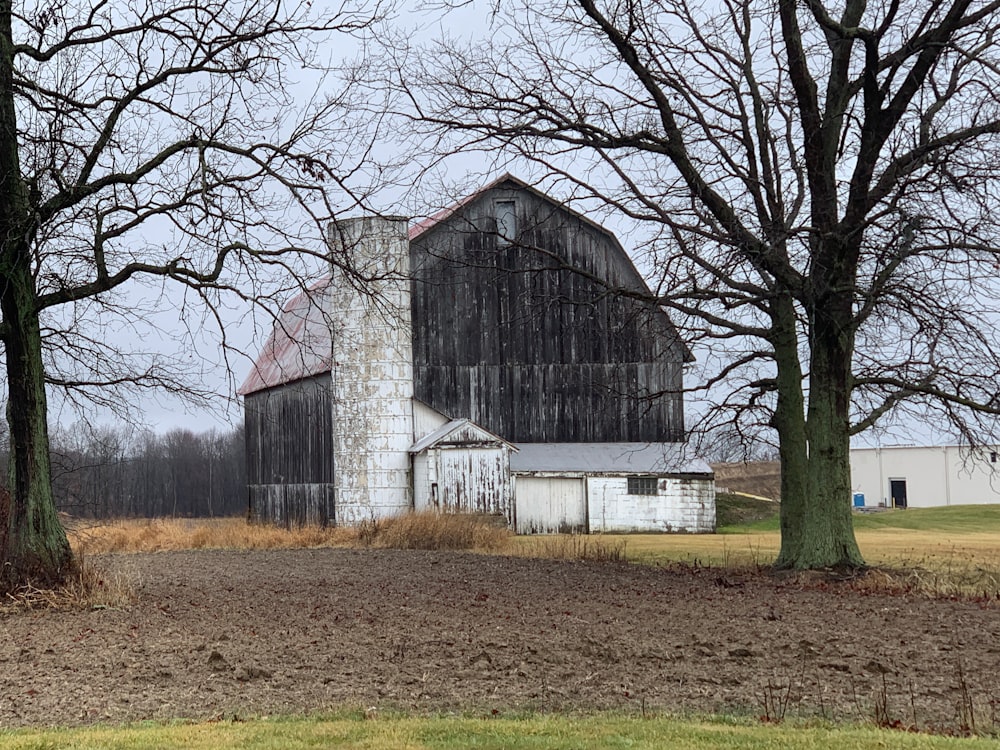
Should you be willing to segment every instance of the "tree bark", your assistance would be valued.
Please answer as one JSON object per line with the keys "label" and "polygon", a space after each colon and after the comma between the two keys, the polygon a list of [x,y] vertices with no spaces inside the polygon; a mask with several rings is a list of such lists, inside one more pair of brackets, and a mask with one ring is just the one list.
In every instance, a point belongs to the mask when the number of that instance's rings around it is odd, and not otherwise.
{"label": "tree bark", "polygon": [[35,307],[34,283],[26,257],[19,263],[11,263],[12,257],[27,255],[4,247],[3,256],[4,273],[0,277],[4,286],[0,299],[0,305],[6,327],[6,366],[8,385],[7,415],[10,432],[10,478],[11,496],[8,517],[2,520],[6,531],[6,549],[0,550],[3,563],[2,585],[9,588],[30,580],[35,585],[52,585],[60,582],[71,569],[73,561],[69,543],[57,515],[52,491],[46,399],[39,319]]}
{"label": "tree bark", "polygon": [[780,512],[781,546],[776,566],[792,568],[800,556],[801,537],[798,532],[806,521],[807,507],[804,501],[807,495],[809,469],[806,434],[805,407],[794,305],[787,295],[774,302],[772,313],[772,337],[777,368],[777,401],[773,417],[773,424],[779,436],[779,455],[781,470],[781,501]]}
{"label": "tree bark", "polygon": [[10,0],[0,0],[0,311],[2,315],[8,391],[7,414],[10,432],[10,500],[0,504],[0,564],[0,587],[11,588],[28,581],[46,586],[61,581],[72,566],[72,556],[67,537],[58,519],[52,491],[45,386],[39,316],[30,242],[34,212],[20,170],[13,78],[12,6]]}
{"label": "tree bark", "polygon": [[[804,435],[792,434],[792,416],[784,417],[786,424],[780,438],[782,449],[782,546],[775,566],[780,569],[859,568],[866,566],[854,536],[851,506],[850,461],[849,457],[851,373],[853,349],[852,306],[851,285],[835,275],[837,285],[824,285],[811,306],[809,393]],[[784,383],[783,391],[789,391],[792,383]],[[791,473],[786,482],[786,464]],[[799,455],[798,446],[803,446],[803,455]]]}

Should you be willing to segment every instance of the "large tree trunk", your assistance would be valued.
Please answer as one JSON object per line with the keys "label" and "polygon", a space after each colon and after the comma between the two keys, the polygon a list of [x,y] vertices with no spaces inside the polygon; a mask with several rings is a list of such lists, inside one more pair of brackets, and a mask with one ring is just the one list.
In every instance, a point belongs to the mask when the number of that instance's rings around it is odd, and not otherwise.
{"label": "large tree trunk", "polygon": [[8,391],[7,414],[10,432],[10,497],[0,503],[0,588],[11,588],[28,581],[44,585],[60,582],[73,563],[66,535],[58,519],[52,494],[45,388],[37,297],[29,242],[33,212],[20,172],[16,114],[13,93],[13,55],[10,0],[0,0],[0,310],[2,314]]}
{"label": "large tree trunk", "polygon": [[794,561],[800,557],[799,545],[802,538],[799,531],[806,522],[805,517],[808,509],[803,501],[807,495],[808,475],[805,405],[802,387],[802,372],[799,358],[795,311],[792,301],[786,297],[775,302],[772,314],[772,337],[777,367],[777,401],[772,423],[779,435],[779,454],[781,470],[781,501],[780,511],[781,545],[776,567],[795,567]]}
{"label": "large tree trunk", "polygon": [[[775,567],[790,569],[859,568],[865,565],[854,535],[851,506],[851,477],[849,461],[851,369],[853,342],[850,295],[840,293],[825,297],[813,317],[809,385],[809,402],[803,439],[787,426],[780,436],[782,451],[782,490],[793,494],[782,495],[782,547]],[[807,446],[807,455],[799,455],[798,446]],[[791,474],[786,481],[785,470]]]}
{"label": "large tree trunk", "polygon": [[3,567],[2,583],[7,589],[27,581],[40,585],[59,583],[72,566],[72,555],[66,535],[58,519],[52,491],[45,387],[39,321],[35,305],[34,283],[25,252],[20,263],[10,263],[14,251],[5,247],[0,302],[6,328],[5,347],[8,393],[7,415],[10,433],[10,481],[11,495],[7,517],[0,519],[6,533],[2,538],[6,547],[0,550]]}

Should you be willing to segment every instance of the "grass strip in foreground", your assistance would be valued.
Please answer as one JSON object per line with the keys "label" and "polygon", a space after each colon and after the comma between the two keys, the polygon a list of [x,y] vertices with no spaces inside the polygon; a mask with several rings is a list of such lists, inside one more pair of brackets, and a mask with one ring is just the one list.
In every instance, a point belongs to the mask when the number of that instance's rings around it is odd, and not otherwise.
{"label": "grass strip in foreground", "polygon": [[344,748],[426,750],[511,750],[530,749],[579,750],[684,748],[694,750],[717,748],[745,750],[823,749],[830,748],[866,750],[870,748],[983,750],[997,747],[995,738],[953,738],[860,727],[829,727],[735,723],[655,717],[647,719],[609,715],[574,717],[562,715],[538,715],[525,718],[433,718],[382,716],[366,719],[359,715],[329,717],[303,717],[198,723],[141,724],[118,728],[98,727],[68,729],[0,731],[0,746],[9,750],[47,750],[51,748],[132,750],[142,748],[204,750],[235,747],[256,750],[296,750],[300,748]]}

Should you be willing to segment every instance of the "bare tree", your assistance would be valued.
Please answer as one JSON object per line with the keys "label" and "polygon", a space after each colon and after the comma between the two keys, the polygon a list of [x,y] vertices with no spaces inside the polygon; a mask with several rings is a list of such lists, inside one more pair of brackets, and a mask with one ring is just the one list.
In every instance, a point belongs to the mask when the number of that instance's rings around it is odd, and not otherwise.
{"label": "bare tree", "polygon": [[570,198],[589,199],[646,227],[660,297],[703,356],[703,386],[716,400],[716,419],[736,420],[741,432],[776,431],[782,467],[782,543],[778,568],[862,567],[851,522],[849,448],[851,435],[918,416],[948,427],[970,442],[997,438],[1000,343],[996,334],[998,153],[1000,125],[1000,3],[993,0],[922,0],[918,3],[804,0],[689,2],[685,0],[567,0],[556,3],[526,2],[517,10],[494,9],[491,44],[450,39],[418,48],[396,43],[394,73],[370,80],[392,85],[402,98],[399,110],[439,155],[474,150],[531,161],[542,179],[561,184]]}
{"label": "bare tree", "polygon": [[[121,336],[144,315],[174,304],[192,329],[220,320],[227,293],[262,303],[284,296],[268,286],[267,266],[283,268],[284,283],[299,277],[302,255],[326,253],[320,228],[332,213],[331,197],[357,167],[342,155],[355,144],[344,130],[336,97],[308,96],[308,83],[319,87],[331,47],[363,31],[382,11],[377,5],[290,3],[256,0],[178,3],[167,0],[14,3],[0,0],[0,335],[4,346],[10,437],[10,502],[0,507],[0,560],[4,587],[26,580],[56,581],[72,566],[71,553],[53,506],[45,383],[92,395],[111,385],[110,405],[121,405],[126,387],[186,388],[181,367],[123,346]],[[164,297],[164,284],[177,284],[186,291],[179,298]],[[193,302],[203,306],[203,318],[191,317]]]}

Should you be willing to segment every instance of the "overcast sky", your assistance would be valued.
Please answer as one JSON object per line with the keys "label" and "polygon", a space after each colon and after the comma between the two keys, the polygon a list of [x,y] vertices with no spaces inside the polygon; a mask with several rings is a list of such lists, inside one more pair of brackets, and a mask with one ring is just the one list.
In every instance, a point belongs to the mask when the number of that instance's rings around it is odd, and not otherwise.
{"label": "overcast sky", "polygon": [[[217,394],[210,410],[164,394],[150,395],[135,402],[135,417],[158,433],[177,428],[195,430],[226,429],[242,423],[242,405],[235,391],[246,376],[270,328],[270,320],[250,306],[235,304],[222,312],[228,346],[224,352],[209,319],[201,330],[197,313],[183,320],[178,312],[182,304],[171,297],[158,305],[154,328],[135,345],[150,351],[158,351],[190,366],[203,387]],[[457,189],[469,191],[508,170],[531,182],[536,175],[528,165],[516,162],[499,162],[485,167],[481,155],[442,160],[424,174],[420,190],[407,189],[406,181],[379,191],[374,203],[377,209],[394,214],[423,216],[455,198]],[[490,4],[470,4],[446,16],[438,11],[401,13],[395,23],[414,32],[417,38],[428,39],[444,35],[487,38],[491,35]],[[865,444],[927,443],[941,440],[924,425],[866,436]],[[627,252],[634,249],[633,227],[620,218],[596,214],[592,216],[618,235]],[[65,425],[80,417],[53,393],[51,419]],[[392,162],[396,145],[387,140],[376,145],[374,158]],[[95,409],[85,416],[90,422],[113,422],[117,418],[105,409]],[[336,53],[351,56],[359,50],[354,44],[345,43]],[[314,88],[317,82],[306,78],[299,82],[305,92]],[[645,270],[642,257],[633,257],[640,269]],[[357,209],[351,207],[345,215],[357,215]],[[339,84],[332,78],[327,85],[334,88]],[[704,360],[704,351],[694,354]]]}

